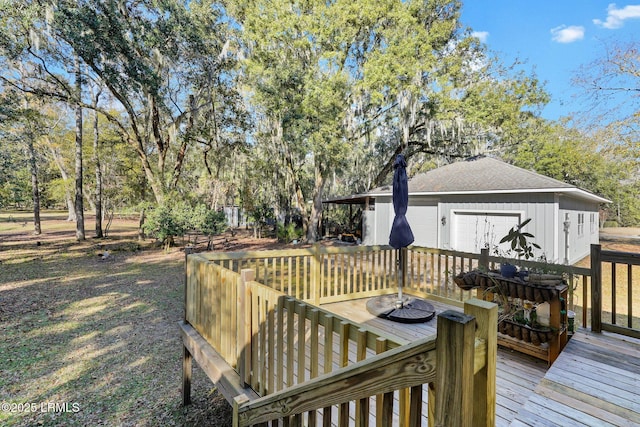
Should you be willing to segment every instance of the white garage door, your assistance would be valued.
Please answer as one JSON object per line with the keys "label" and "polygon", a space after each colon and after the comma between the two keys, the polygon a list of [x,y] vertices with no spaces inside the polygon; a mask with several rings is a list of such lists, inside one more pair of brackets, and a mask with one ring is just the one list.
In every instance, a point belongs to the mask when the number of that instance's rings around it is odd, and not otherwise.
{"label": "white garage door", "polygon": [[476,253],[480,253],[481,249],[486,247],[490,249],[490,253],[494,255],[494,250],[499,246],[499,249],[505,251],[509,249],[509,243],[499,244],[500,240],[507,234],[512,227],[520,223],[521,217],[520,213],[473,212],[454,212],[453,218],[452,239],[454,249],[460,251]]}

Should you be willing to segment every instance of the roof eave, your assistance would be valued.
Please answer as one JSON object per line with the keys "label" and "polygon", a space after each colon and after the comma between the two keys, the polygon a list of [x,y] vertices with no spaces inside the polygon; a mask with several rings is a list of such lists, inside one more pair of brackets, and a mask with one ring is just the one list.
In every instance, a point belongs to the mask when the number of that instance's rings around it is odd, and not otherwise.
{"label": "roof eave", "polygon": [[[551,193],[570,194],[585,199],[600,203],[611,203],[611,201],[607,199],[578,188],[572,187],[560,187],[556,188],[543,188],[521,189],[486,190],[449,191],[442,192],[426,191],[409,192],[409,196],[431,196],[454,195],[467,195],[490,194],[502,194],[525,193]],[[388,197],[393,196],[391,192],[369,193],[368,195],[372,197]]]}

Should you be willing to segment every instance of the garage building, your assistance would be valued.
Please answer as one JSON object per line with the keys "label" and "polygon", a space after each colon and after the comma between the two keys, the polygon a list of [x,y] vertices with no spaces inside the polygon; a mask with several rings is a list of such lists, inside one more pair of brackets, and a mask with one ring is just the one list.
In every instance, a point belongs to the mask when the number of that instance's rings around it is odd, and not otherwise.
{"label": "garage building", "polygon": [[[543,257],[550,262],[573,264],[589,254],[591,244],[599,242],[599,207],[611,201],[571,185],[509,164],[494,158],[480,157],[447,165],[416,176],[409,180],[409,204],[407,216],[415,237],[414,245],[477,253],[483,248],[489,248],[491,254],[504,254],[508,249],[507,244],[498,244],[511,228],[528,218],[532,218],[524,230],[534,235],[534,242],[541,246],[541,250],[535,250],[536,258]],[[363,245],[387,245],[394,214],[392,202],[392,189],[390,185],[377,188],[364,195],[353,196],[354,200],[366,200],[366,208],[363,213]]]}

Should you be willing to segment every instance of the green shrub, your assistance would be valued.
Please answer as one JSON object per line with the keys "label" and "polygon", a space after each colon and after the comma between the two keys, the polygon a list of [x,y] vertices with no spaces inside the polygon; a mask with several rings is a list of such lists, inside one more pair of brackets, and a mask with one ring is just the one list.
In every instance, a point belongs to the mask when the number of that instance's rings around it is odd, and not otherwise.
{"label": "green shrub", "polygon": [[227,228],[225,212],[219,212],[209,209],[205,204],[199,204],[194,207],[185,202],[181,202],[170,204],[164,204],[149,210],[143,229],[146,234],[157,239],[163,243],[166,250],[170,247],[175,237],[182,236],[189,230],[195,230],[201,232],[209,237],[223,232]]}
{"label": "green shrub", "polygon": [[294,240],[302,238],[302,229],[296,227],[294,223],[290,223],[286,226],[278,222],[277,227],[277,237],[279,242],[283,242],[288,243]]}
{"label": "green shrub", "polygon": [[619,227],[619,225],[617,221],[615,220],[608,220],[604,222],[603,226],[604,228],[613,227]]}
{"label": "green shrub", "polygon": [[193,228],[201,232],[207,236],[212,236],[220,234],[226,230],[227,226],[227,219],[225,213],[222,211],[217,211],[207,208],[204,204],[200,204],[194,209],[193,224]]}
{"label": "green shrub", "polygon": [[163,243],[167,250],[172,243],[175,236],[180,236],[184,234],[187,228],[187,224],[184,220],[182,210],[180,206],[172,206],[164,204],[154,208],[148,212],[143,228],[144,232],[148,235],[157,239]]}

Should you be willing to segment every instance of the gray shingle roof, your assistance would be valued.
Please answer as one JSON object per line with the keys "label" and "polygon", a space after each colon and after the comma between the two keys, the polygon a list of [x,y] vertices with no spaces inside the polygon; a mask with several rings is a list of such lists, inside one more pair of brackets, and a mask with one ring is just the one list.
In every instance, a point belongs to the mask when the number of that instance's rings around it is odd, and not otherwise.
{"label": "gray shingle roof", "polygon": [[[437,196],[447,194],[527,193],[556,193],[597,203],[611,203],[611,201],[567,183],[527,170],[514,166],[497,159],[485,157],[479,157],[447,165],[413,177],[409,181],[409,195]],[[326,203],[361,204],[372,198],[392,195],[392,185],[387,185],[370,190],[368,193],[337,197],[322,201]]]}
{"label": "gray shingle roof", "polygon": [[456,162],[434,170],[416,176],[410,181],[409,188],[410,192],[445,192],[468,191],[512,190],[533,189],[562,188],[570,188],[574,186],[509,164],[493,158],[484,157],[479,159]]}
{"label": "gray shingle roof", "polygon": [[[482,157],[453,163],[418,175],[409,180],[409,194],[442,193],[506,192],[534,191],[538,190],[544,192],[552,191],[581,193],[583,197],[601,199],[597,196],[593,195],[570,184],[527,170],[514,166],[497,159],[486,157]],[[371,190],[368,195],[376,195],[391,194],[392,188],[388,185]]]}

